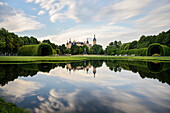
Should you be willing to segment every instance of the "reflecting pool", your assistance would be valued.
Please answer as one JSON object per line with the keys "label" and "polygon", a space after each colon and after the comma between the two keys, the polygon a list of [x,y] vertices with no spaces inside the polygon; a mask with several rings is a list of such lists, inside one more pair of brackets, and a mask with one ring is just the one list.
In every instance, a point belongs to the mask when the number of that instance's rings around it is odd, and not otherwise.
{"label": "reflecting pool", "polygon": [[118,61],[112,61],[85,61],[81,62],[59,63],[43,63],[21,64],[0,64],[0,97],[3,97],[7,102],[11,102],[15,103],[19,107],[28,109],[34,113],[101,113],[125,113],[123,112],[132,113],[137,113],[141,112],[154,113],[166,113],[170,112],[170,63],[160,62],[162,63],[156,62]]}

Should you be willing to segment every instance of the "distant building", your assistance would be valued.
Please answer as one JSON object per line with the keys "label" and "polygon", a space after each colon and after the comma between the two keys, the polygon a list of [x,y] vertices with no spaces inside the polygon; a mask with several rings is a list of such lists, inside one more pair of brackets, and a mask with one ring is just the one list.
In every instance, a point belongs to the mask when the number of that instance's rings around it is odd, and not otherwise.
{"label": "distant building", "polygon": [[[70,38],[69,43],[67,40],[66,46],[67,48],[71,48],[72,45],[83,46],[85,45],[90,48],[93,46],[90,44],[89,43],[88,38],[86,42],[85,41],[83,42],[78,42],[80,41],[76,42],[75,39],[72,43]],[[96,39],[94,34],[93,45],[97,44],[96,43]]]}

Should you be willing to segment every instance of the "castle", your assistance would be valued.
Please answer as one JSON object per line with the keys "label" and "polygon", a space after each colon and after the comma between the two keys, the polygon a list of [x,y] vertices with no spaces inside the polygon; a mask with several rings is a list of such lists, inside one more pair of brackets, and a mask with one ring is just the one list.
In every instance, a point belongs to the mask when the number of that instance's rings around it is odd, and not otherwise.
{"label": "castle", "polygon": [[[66,46],[67,48],[71,48],[72,45],[83,46],[85,45],[90,48],[93,46],[90,44],[89,43],[88,38],[86,42],[85,41],[83,42],[78,42],[80,41],[76,42],[75,39],[72,43],[71,40],[71,38],[69,42],[67,40]],[[96,43],[96,39],[94,34],[93,43],[94,46]]]}

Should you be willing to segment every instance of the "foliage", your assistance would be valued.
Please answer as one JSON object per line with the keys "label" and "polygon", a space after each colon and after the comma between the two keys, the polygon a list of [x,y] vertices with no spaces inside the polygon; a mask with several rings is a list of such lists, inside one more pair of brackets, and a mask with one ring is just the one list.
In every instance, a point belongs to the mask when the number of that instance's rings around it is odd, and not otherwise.
{"label": "foliage", "polygon": [[[83,54],[84,52],[85,47],[86,49],[87,54],[101,54],[114,55],[118,53],[121,54],[127,54],[125,53],[131,54],[132,51],[132,54],[134,49],[135,51],[135,49],[148,48],[150,44],[157,43],[161,44],[162,45],[161,48],[164,45],[170,47],[170,30],[166,31],[168,32],[164,32],[157,34],[159,35],[147,36],[142,35],[138,41],[135,41],[137,40],[131,42],[122,44],[121,41],[116,41],[109,43],[109,44],[104,51],[101,45],[97,45],[97,44],[92,46],[90,50],[86,45],[82,47],[77,47],[77,48],[73,47],[72,49],[68,49],[65,47],[65,44],[59,45],[60,46],[53,44],[55,43],[51,43],[49,39],[41,41],[44,43],[50,44],[53,49],[53,53],[62,54],[75,54],[73,55],[79,54]],[[8,32],[6,29],[2,28],[0,30],[0,55],[14,55],[17,53],[18,53],[19,48],[23,46],[24,45],[35,45],[40,44],[40,40],[39,42],[35,37],[31,36],[31,37],[26,36],[20,37],[17,35],[13,33]],[[168,55],[170,54],[167,50],[169,49],[166,50],[166,55]],[[129,52],[123,50],[130,50]],[[74,51],[73,48],[74,48],[76,49]],[[137,54],[140,56],[140,53]],[[166,48],[168,47],[164,47],[162,48]],[[137,53],[136,51],[135,53]],[[142,54],[144,54],[143,52]],[[55,51],[56,50],[58,51]]]}
{"label": "foliage", "polygon": [[16,104],[12,103],[8,103],[3,100],[5,99],[0,98],[0,112],[3,113],[27,113],[29,112],[17,107]]}
{"label": "foliage", "polygon": [[[145,52],[146,54],[147,52],[147,56],[152,56],[151,54],[151,50],[157,52],[155,51],[159,52],[159,49],[161,53],[160,54],[162,56],[169,56],[170,54],[170,48],[169,50],[170,44],[170,30],[166,31],[168,32],[163,32],[156,36],[157,35],[151,36],[146,36],[142,35],[139,40],[140,41],[135,41],[127,43],[122,44],[118,52],[116,53],[123,55],[128,54],[126,55],[134,54],[138,56],[146,56]],[[148,50],[146,53],[146,49],[142,50],[142,48],[148,48]],[[158,49],[157,50],[153,50],[152,48],[154,47]],[[158,54],[160,53],[156,53]],[[156,43],[158,44],[155,44]]]}
{"label": "foliage", "polygon": [[83,50],[86,49],[86,53],[89,54],[89,50],[90,51],[88,46],[86,45],[84,45],[83,48]]}
{"label": "foliage", "polygon": [[79,46],[75,45],[72,45],[71,48],[71,54],[74,55],[78,54],[79,52]]}
{"label": "foliage", "polygon": [[61,44],[63,45],[55,46],[57,47],[55,48],[60,50],[60,54],[65,54],[65,52],[67,48],[66,49],[65,44]]}
{"label": "foliage", "polygon": [[56,54],[61,54],[60,51],[60,49],[56,49]]}
{"label": "foliage", "polygon": [[128,50],[131,44],[132,43],[124,43],[124,44],[120,46],[120,50]]}
{"label": "foliage", "polygon": [[110,55],[115,55],[117,51],[120,47],[122,45],[121,41],[116,41],[109,43],[109,47],[108,45],[105,50],[105,54]]}
{"label": "foliage", "polygon": [[49,44],[49,46],[50,44],[53,49],[54,49],[58,48],[56,47],[58,46],[53,43],[51,43],[49,39],[45,40],[44,40],[41,42]]}
{"label": "foliage", "polygon": [[89,62],[94,68],[98,68],[102,66],[103,64],[103,60],[90,60]]}
{"label": "foliage", "polygon": [[20,48],[18,54],[18,55],[23,56],[43,56],[52,55],[54,51],[55,52],[55,50],[53,50],[51,46],[48,44],[42,43],[38,45],[26,45]]}
{"label": "foliage", "polygon": [[[154,53],[159,54],[162,56],[170,56],[170,48],[168,46],[162,45],[158,43],[155,43],[151,44],[148,48],[147,52],[147,56],[152,56],[154,54],[156,54]],[[159,52],[157,53],[155,52]]]}
{"label": "foliage", "polygon": [[11,55],[15,54],[17,53],[19,48],[24,45],[26,45],[39,44],[39,41],[35,38],[32,36],[30,38],[26,36],[24,37],[20,37],[17,35],[13,33],[8,32],[6,29],[2,28],[0,30],[0,54]]}
{"label": "foliage", "polygon": [[90,49],[90,54],[104,54],[104,52],[102,46],[100,45],[94,44],[96,45],[93,45]]}
{"label": "foliage", "polygon": [[113,46],[117,48],[118,50],[122,44],[122,42],[120,41],[116,41],[116,40],[114,42],[110,42],[109,45],[109,46]]}
{"label": "foliage", "polygon": [[86,54],[90,53],[89,52],[89,49],[86,45],[82,46],[72,45],[70,49],[70,53],[73,55],[81,54],[85,54],[84,53],[86,49]]}
{"label": "foliage", "polygon": [[147,36],[142,35],[138,41],[134,41],[127,43],[123,43],[125,44],[121,45],[120,50],[135,49],[145,48],[149,47],[150,44],[154,43],[158,43],[162,45],[166,45],[166,46],[170,47],[170,30],[166,31],[168,32],[164,32],[157,34],[159,35]]}
{"label": "foliage", "polygon": [[108,44],[110,45],[106,47],[105,52],[107,55],[115,55],[117,51],[117,50],[116,46],[115,46]]}
{"label": "foliage", "polygon": [[147,48],[143,48],[141,49],[133,49],[125,50],[121,50],[117,51],[117,54],[120,55],[129,55],[142,56],[146,56]]}
{"label": "foliage", "polygon": [[141,62],[135,61],[128,61],[124,62],[124,61],[122,62],[118,62],[118,63],[121,67],[122,68],[126,70],[131,70],[133,72],[138,72],[141,77],[143,78],[147,77],[148,78],[152,78],[157,79],[163,83],[167,83],[170,84],[170,79],[169,72],[170,74],[169,67],[170,67],[169,63],[156,63],[156,64],[152,62],[143,62],[139,61]]}
{"label": "foliage", "polygon": [[136,40],[131,43],[130,44],[129,49],[133,49],[137,48],[137,41]]}

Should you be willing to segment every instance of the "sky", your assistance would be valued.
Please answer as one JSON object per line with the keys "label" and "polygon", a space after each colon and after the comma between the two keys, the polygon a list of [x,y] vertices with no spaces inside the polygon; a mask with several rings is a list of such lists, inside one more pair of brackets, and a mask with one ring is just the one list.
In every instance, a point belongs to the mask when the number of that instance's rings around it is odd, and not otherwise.
{"label": "sky", "polygon": [[50,39],[50,41],[58,45],[65,44],[69,39],[79,41],[86,41],[88,37],[88,39],[91,44],[95,33],[97,42],[105,47],[111,42],[116,40],[121,41],[124,43],[139,39],[143,35],[156,35],[162,31],[166,31],[170,29],[170,0],[0,0],[0,28],[2,27],[21,36],[33,36],[41,41],[45,39]]}

